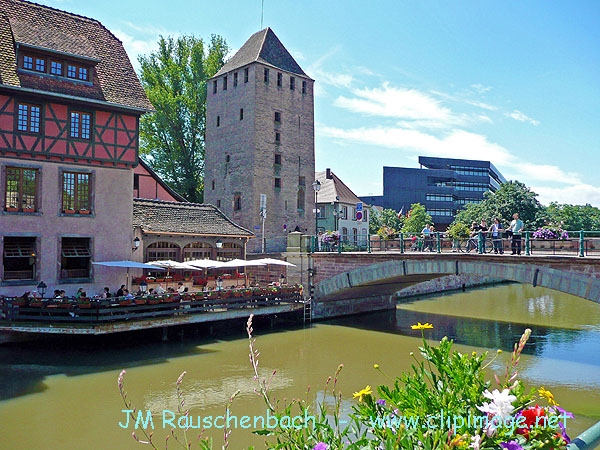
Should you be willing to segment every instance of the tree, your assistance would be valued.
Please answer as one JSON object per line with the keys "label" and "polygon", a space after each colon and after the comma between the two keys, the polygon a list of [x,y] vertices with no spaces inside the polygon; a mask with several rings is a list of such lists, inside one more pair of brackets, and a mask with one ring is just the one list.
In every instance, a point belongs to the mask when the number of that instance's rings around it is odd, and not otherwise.
{"label": "tree", "polygon": [[377,233],[381,228],[386,227],[390,228],[397,232],[401,230],[405,219],[403,215],[399,217],[399,213],[392,209],[385,209],[380,211],[375,208],[371,208],[371,215],[369,223],[369,231],[371,235],[377,234]]}
{"label": "tree", "polygon": [[421,232],[426,224],[433,224],[432,218],[426,211],[425,207],[419,203],[416,203],[411,205],[408,217],[404,221],[402,232],[409,233],[421,233]]}
{"label": "tree", "polygon": [[203,202],[203,179],[204,171],[207,80],[212,77],[223,65],[229,49],[223,37],[212,35],[207,50],[202,39],[191,36],[181,36],[176,41],[171,37],[165,38],[161,36],[158,43],[159,49],[148,56],[140,56],[141,72],[141,81],[146,93],[156,112],[143,116],[140,125],[140,149],[144,159],[163,179],[169,185],[188,200],[194,202]]}
{"label": "tree", "polygon": [[521,219],[524,223],[524,230],[534,230],[543,223],[541,215],[544,209],[537,199],[537,194],[532,191],[523,183],[516,181],[511,181],[502,184],[496,192],[486,192],[484,201],[477,204],[469,204],[461,211],[457,214],[453,223],[461,223],[470,226],[473,221],[479,223],[483,218],[490,224],[494,218],[499,218],[502,224],[506,227],[512,220],[513,213],[518,213]]}
{"label": "tree", "polygon": [[540,218],[547,224],[551,224],[560,225],[562,229],[571,231],[588,230],[600,230],[600,209],[599,209],[588,204],[584,205],[580,205],[560,204],[553,202],[540,214]]}

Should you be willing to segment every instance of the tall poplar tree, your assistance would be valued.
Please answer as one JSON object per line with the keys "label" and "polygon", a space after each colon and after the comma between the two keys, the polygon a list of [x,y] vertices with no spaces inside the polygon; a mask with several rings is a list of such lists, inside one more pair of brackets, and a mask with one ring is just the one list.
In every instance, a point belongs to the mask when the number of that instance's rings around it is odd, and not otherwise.
{"label": "tall poplar tree", "polygon": [[140,149],[143,159],[176,191],[191,202],[203,202],[207,82],[223,65],[229,49],[224,38],[213,34],[207,46],[201,38],[190,36],[182,36],[176,39],[172,37],[160,37],[158,50],[148,55],[139,57],[141,68],[140,78],[148,97],[156,112],[144,115],[140,123]]}

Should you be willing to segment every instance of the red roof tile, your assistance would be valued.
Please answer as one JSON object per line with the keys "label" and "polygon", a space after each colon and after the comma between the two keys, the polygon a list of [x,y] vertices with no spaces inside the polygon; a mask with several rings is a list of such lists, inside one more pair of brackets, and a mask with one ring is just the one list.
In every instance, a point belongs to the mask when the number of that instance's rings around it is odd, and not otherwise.
{"label": "red roof tile", "polygon": [[[21,0],[0,0],[0,83],[11,86],[44,90],[56,93],[103,101],[125,106],[150,110],[153,109],[132,66],[121,41],[117,38],[97,20]],[[16,71],[15,57],[8,57],[9,47],[16,48],[16,44],[33,47],[99,61],[95,67],[93,85],[21,72],[16,72],[16,78],[9,75]]]}

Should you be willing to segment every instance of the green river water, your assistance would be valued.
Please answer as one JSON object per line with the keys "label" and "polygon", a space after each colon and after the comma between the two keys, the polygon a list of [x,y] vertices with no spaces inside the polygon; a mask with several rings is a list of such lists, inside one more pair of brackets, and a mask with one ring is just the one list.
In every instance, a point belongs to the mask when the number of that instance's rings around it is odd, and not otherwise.
{"label": "green river water", "polygon": [[[279,399],[303,396],[309,384],[311,395],[322,396],[324,383],[340,363],[344,364],[339,383],[344,396],[344,412],[351,412],[352,393],[368,385],[375,386],[389,381],[372,368],[376,362],[389,374],[397,374],[410,368],[409,352],[416,350],[421,337],[409,327],[418,321],[432,323],[435,328],[426,332],[433,341],[447,335],[454,340],[459,351],[505,350],[501,358],[491,365],[492,372],[501,373],[514,343],[528,326],[533,331],[520,362],[521,379],[530,386],[544,386],[552,391],[562,407],[573,412],[577,419],[570,424],[570,436],[574,436],[600,419],[600,305],[578,298],[541,288],[512,284],[415,300],[401,304],[394,310],[316,323],[309,328],[270,329],[260,323],[255,326],[262,374],[277,370],[271,388]],[[135,407],[156,412],[176,409],[175,381],[182,371],[188,371],[183,385],[187,404],[193,416],[221,415],[231,394],[240,389],[231,411],[238,416],[265,414],[264,404],[253,392],[252,372],[248,359],[248,343],[240,320],[223,339],[187,337],[163,343],[153,335],[124,335],[107,339],[47,339],[42,341],[0,344],[0,449],[124,449],[147,448],[132,440],[131,431],[120,428],[123,405],[117,390],[117,376],[122,368],[128,369],[124,382]],[[251,444],[263,449],[262,439],[238,428],[232,432],[230,448],[237,450]],[[165,432],[160,421],[156,421],[155,435],[163,449]],[[216,449],[222,446],[222,433],[221,429],[214,435]]]}

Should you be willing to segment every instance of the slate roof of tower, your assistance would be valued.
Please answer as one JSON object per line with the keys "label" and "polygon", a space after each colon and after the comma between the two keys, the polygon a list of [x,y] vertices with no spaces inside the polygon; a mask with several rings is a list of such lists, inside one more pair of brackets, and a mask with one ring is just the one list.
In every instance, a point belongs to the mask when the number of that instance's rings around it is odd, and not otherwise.
{"label": "slate roof of tower", "polygon": [[267,27],[251,36],[239,50],[227,62],[215,75],[216,77],[254,62],[258,62],[278,68],[289,72],[308,77],[295,60],[283,45],[271,28]]}
{"label": "slate roof of tower", "polygon": [[[148,100],[121,41],[97,20],[22,0],[0,0],[0,85],[37,90],[106,102],[140,109],[153,110],[152,104]],[[52,76],[43,76],[33,73],[17,70],[15,50],[19,46],[24,46],[36,50],[68,55],[95,65],[93,83],[80,83]]]}
{"label": "slate roof of tower", "polygon": [[174,202],[133,198],[133,226],[141,228],[144,232],[179,233],[202,235],[235,236],[237,237],[254,236],[252,232],[234,223],[217,208],[209,204]]}

